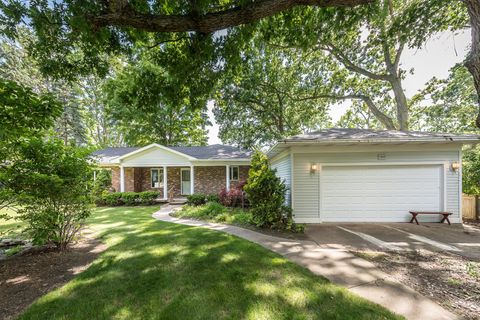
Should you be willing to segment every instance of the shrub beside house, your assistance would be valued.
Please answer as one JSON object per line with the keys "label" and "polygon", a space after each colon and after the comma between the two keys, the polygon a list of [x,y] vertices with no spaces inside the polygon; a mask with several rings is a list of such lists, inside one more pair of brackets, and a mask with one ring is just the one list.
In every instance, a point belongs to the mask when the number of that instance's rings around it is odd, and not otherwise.
{"label": "shrub beside house", "polygon": [[248,180],[229,190],[222,190],[217,198],[211,195],[198,194],[194,194],[187,197],[187,206],[180,211],[176,213],[176,216],[193,218],[218,222],[223,222],[246,225],[254,225],[261,228],[266,228],[280,230],[286,230],[295,232],[303,231],[303,226],[297,225],[293,222],[291,210],[286,204],[286,196],[287,188],[281,179],[275,175],[275,171],[270,168],[268,158],[262,153],[258,151],[253,155]]}

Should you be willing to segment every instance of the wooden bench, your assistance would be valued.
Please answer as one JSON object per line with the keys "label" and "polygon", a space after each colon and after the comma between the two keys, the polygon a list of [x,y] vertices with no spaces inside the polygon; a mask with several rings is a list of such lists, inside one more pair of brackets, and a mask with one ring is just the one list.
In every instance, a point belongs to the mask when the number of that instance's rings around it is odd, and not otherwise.
{"label": "wooden bench", "polygon": [[411,218],[410,223],[413,223],[414,220],[418,226],[419,224],[419,223],[417,219],[417,215],[425,214],[430,215],[434,215],[432,214],[439,215],[443,215],[443,219],[439,222],[442,223],[445,221],[447,221],[450,226],[451,224],[448,217],[450,215],[452,215],[452,213],[448,212],[430,212],[414,211],[409,211],[409,212],[412,216],[412,220]]}

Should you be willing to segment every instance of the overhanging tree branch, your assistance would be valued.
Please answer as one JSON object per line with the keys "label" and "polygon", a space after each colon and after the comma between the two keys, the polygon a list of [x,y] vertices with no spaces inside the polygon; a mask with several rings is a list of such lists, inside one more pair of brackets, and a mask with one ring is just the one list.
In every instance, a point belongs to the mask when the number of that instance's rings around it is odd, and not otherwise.
{"label": "overhanging tree branch", "polygon": [[379,109],[370,97],[362,94],[337,95],[331,94],[317,94],[319,95],[314,95],[297,99],[297,101],[301,101],[317,99],[322,99],[320,98],[329,99],[341,100],[354,99],[358,99],[363,101],[378,120],[389,130],[397,130],[393,121],[393,120]]}
{"label": "overhanging tree branch", "polygon": [[367,77],[375,80],[379,80],[388,81],[390,77],[386,74],[377,74],[367,70],[355,64],[340,50],[332,44],[325,45],[318,45],[318,49],[327,51],[330,53],[339,61],[350,71],[358,73]]}
{"label": "overhanging tree branch", "polygon": [[191,32],[210,33],[224,29],[254,22],[259,20],[293,8],[297,6],[340,7],[351,7],[370,3],[374,0],[268,0],[252,1],[248,4],[243,5],[220,11],[203,14],[199,14],[197,10],[189,14],[181,15],[167,15],[142,13],[137,11],[125,0],[111,0],[106,2],[106,11],[102,13],[89,18],[93,25],[98,28],[109,26],[130,27],[151,32]]}
{"label": "overhanging tree branch", "polygon": [[397,50],[396,51],[396,55],[394,61],[394,66],[395,70],[398,70],[399,65],[402,53],[404,49],[405,43],[402,41],[401,41]]}

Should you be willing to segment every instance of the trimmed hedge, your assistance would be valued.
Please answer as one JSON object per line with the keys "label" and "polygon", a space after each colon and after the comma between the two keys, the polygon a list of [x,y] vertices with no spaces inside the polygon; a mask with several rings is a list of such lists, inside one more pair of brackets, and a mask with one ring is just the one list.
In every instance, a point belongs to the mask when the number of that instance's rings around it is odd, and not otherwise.
{"label": "trimmed hedge", "polygon": [[155,191],[146,191],[142,192],[118,192],[110,193],[106,192],[101,195],[96,201],[97,206],[120,206],[124,205],[128,206],[141,205],[151,205],[155,204],[158,197],[160,193]]}
{"label": "trimmed hedge", "polygon": [[218,203],[220,202],[220,198],[218,194],[211,194],[206,196],[206,202],[214,202]]}
{"label": "trimmed hedge", "polygon": [[199,206],[210,202],[214,202],[219,203],[220,199],[219,195],[215,194],[211,194],[207,195],[199,193],[195,194],[189,195],[187,195],[187,204],[193,206]]}
{"label": "trimmed hedge", "polygon": [[192,194],[187,196],[187,203],[188,205],[197,206],[202,205],[206,203],[206,196],[203,194],[197,193],[199,194]]}

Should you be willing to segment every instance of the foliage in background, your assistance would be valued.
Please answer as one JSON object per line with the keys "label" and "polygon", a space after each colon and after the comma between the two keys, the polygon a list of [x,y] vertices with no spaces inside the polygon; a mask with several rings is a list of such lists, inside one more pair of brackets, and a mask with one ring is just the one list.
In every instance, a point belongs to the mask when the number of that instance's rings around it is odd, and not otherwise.
{"label": "foliage in background", "polygon": [[296,227],[293,221],[292,216],[291,208],[286,205],[286,194],[287,188],[280,178],[276,176],[276,171],[270,168],[267,156],[259,151],[256,151],[252,156],[248,179],[244,189],[247,194],[250,206],[250,210],[254,222],[257,226],[266,228],[283,229],[296,231]]}
{"label": "foliage in background", "polygon": [[46,94],[36,94],[29,88],[10,80],[0,79],[0,117],[1,121],[0,130],[0,143],[3,148],[6,144],[15,142],[21,139],[38,135],[43,131],[49,128],[53,125],[55,119],[61,112],[61,105],[56,101],[52,95]]}
{"label": "foliage in background", "polygon": [[114,146],[121,143],[121,138],[116,132],[114,123],[106,118],[104,103],[105,98],[102,91],[103,81],[94,76],[78,77],[74,80],[69,82],[42,74],[40,64],[32,55],[27,48],[34,39],[35,35],[26,29],[20,29],[15,40],[0,38],[0,77],[16,82],[38,94],[49,94],[57,99],[63,111],[55,116],[52,136],[62,139],[65,144],[74,143],[78,145],[96,145],[102,147],[108,145]]}
{"label": "foliage in background", "polygon": [[316,79],[318,73],[322,72],[314,62],[317,57],[310,52],[302,54],[302,50],[290,49],[281,50],[273,47],[257,44],[252,39],[251,46],[243,52],[241,64],[231,69],[227,70],[218,86],[218,91],[216,95],[214,113],[215,119],[219,126],[219,136],[223,142],[250,149],[254,147],[261,147],[271,145],[278,140],[307,131],[328,127],[330,123],[325,103],[318,99],[307,96],[312,87],[311,78]]}
{"label": "foliage in background", "polygon": [[468,71],[463,65],[459,64],[450,69],[449,76],[445,79],[438,79],[434,77],[427,83],[425,88],[416,95],[413,99],[419,101],[412,111],[413,117],[413,127],[418,130],[438,132],[474,132],[478,129],[475,126],[475,120],[472,116],[478,108],[473,79],[469,76]]}
{"label": "foliage in background", "polygon": [[[405,70],[401,65],[401,54],[405,48],[421,48],[427,40],[439,32],[464,28],[468,22],[467,8],[459,1],[379,0],[367,5],[353,8],[325,8],[306,5],[283,11],[260,20],[253,19],[248,25],[235,25],[230,28],[221,27],[222,31],[217,33],[194,31],[190,28],[172,31],[164,30],[152,32],[140,24],[129,24],[125,17],[136,11],[173,19],[181,18],[175,14],[185,15],[184,22],[194,17],[201,20],[205,13],[232,8],[243,10],[250,6],[255,6],[255,2],[233,1],[219,2],[217,6],[209,2],[173,2],[158,0],[145,7],[142,2],[124,2],[128,7],[122,21],[131,27],[114,27],[115,23],[91,27],[96,22],[88,20],[106,10],[122,10],[118,7],[105,8],[92,3],[74,2],[60,2],[50,5],[47,0],[30,3],[12,2],[1,7],[1,19],[4,26],[0,32],[11,38],[18,37],[18,27],[29,28],[35,34],[28,46],[29,52],[39,63],[42,73],[69,80],[94,73],[104,76],[110,72],[112,55],[125,55],[130,59],[127,64],[139,64],[139,56],[147,55],[149,61],[167,75],[167,85],[161,91],[162,95],[186,89],[190,108],[205,110],[206,98],[212,95],[216,83],[227,69],[227,82],[232,85],[255,83],[257,79],[249,80],[247,56],[250,50],[262,50],[265,43],[273,44],[278,48],[295,48],[306,53],[314,51],[317,58],[311,69],[326,67],[304,98],[311,100],[334,106],[340,101],[353,100],[360,102],[378,121],[384,128],[408,130],[410,102],[405,96],[402,84],[410,70]],[[242,130],[237,130],[239,145],[263,144],[242,135]],[[182,94],[174,107],[179,113],[185,113]],[[234,120],[226,109],[220,118]],[[255,122],[250,119],[243,119],[249,130]],[[225,139],[238,139],[224,130]],[[303,77],[292,88],[304,86]],[[266,139],[270,140],[277,130],[272,130]],[[156,29],[159,25],[149,24],[148,28]],[[269,88],[270,95],[276,88]],[[252,44],[252,38],[260,39]],[[235,79],[236,71],[241,79]],[[300,125],[309,128],[310,123]],[[246,107],[242,101],[238,106]],[[294,122],[294,129],[299,126]]]}
{"label": "foliage in background", "polygon": [[[205,128],[209,123],[207,115],[200,109],[191,107],[191,93],[188,87],[182,86],[177,82],[175,77],[162,67],[151,62],[145,54],[139,53],[140,57],[138,61],[134,61],[117,71],[115,77],[108,82],[106,87],[108,99],[108,109],[109,117],[117,122],[118,128],[125,138],[125,142],[129,145],[144,145],[154,142],[166,145],[205,145],[207,141],[207,132]],[[201,104],[206,105],[206,100]]]}
{"label": "foliage in background", "polygon": [[[22,143],[28,142],[31,137],[42,136],[45,131],[53,126],[55,119],[61,112],[61,105],[55,100],[53,96],[46,94],[36,94],[29,88],[21,85],[9,80],[0,79],[0,117],[1,121],[0,130],[0,172],[7,167],[18,158],[18,146]],[[16,201],[14,192],[7,188],[0,188],[0,208],[7,207]]]}
{"label": "foliage in background", "polygon": [[44,140],[40,138],[33,138],[20,144],[11,163],[2,166],[0,173],[0,184],[14,196],[14,201],[17,208],[19,219],[26,222],[28,232],[35,244],[52,244],[61,250],[66,249],[81,227],[84,221],[90,214],[91,206],[90,187],[92,168],[88,160],[89,151],[70,146],[66,146],[59,140]]}
{"label": "foliage in background", "polygon": [[462,176],[463,192],[467,194],[476,195],[480,195],[480,149],[477,147],[471,147],[463,151]]}
{"label": "foliage in background", "polygon": [[[376,118],[383,128],[405,130],[409,129],[410,103],[405,94],[402,83],[413,70],[406,70],[400,61],[405,48],[420,48],[431,37],[441,31],[463,29],[468,19],[465,8],[454,2],[429,1],[382,0],[374,2],[371,6],[358,8],[354,11],[332,10],[295,10],[274,17],[261,23],[266,41],[280,47],[293,47],[300,48],[307,52],[314,50],[318,57],[316,63],[324,66],[328,71],[321,74],[311,96],[327,100],[332,107],[339,101],[347,100],[360,102]],[[354,121],[359,120],[358,116],[353,118]]]}
{"label": "foliage in background", "polygon": [[107,191],[107,192],[111,189],[112,185],[111,181],[112,175],[112,174],[111,170],[105,169],[97,169],[96,172],[96,178],[94,182],[93,181],[92,194],[95,199],[100,198],[105,191]]}

